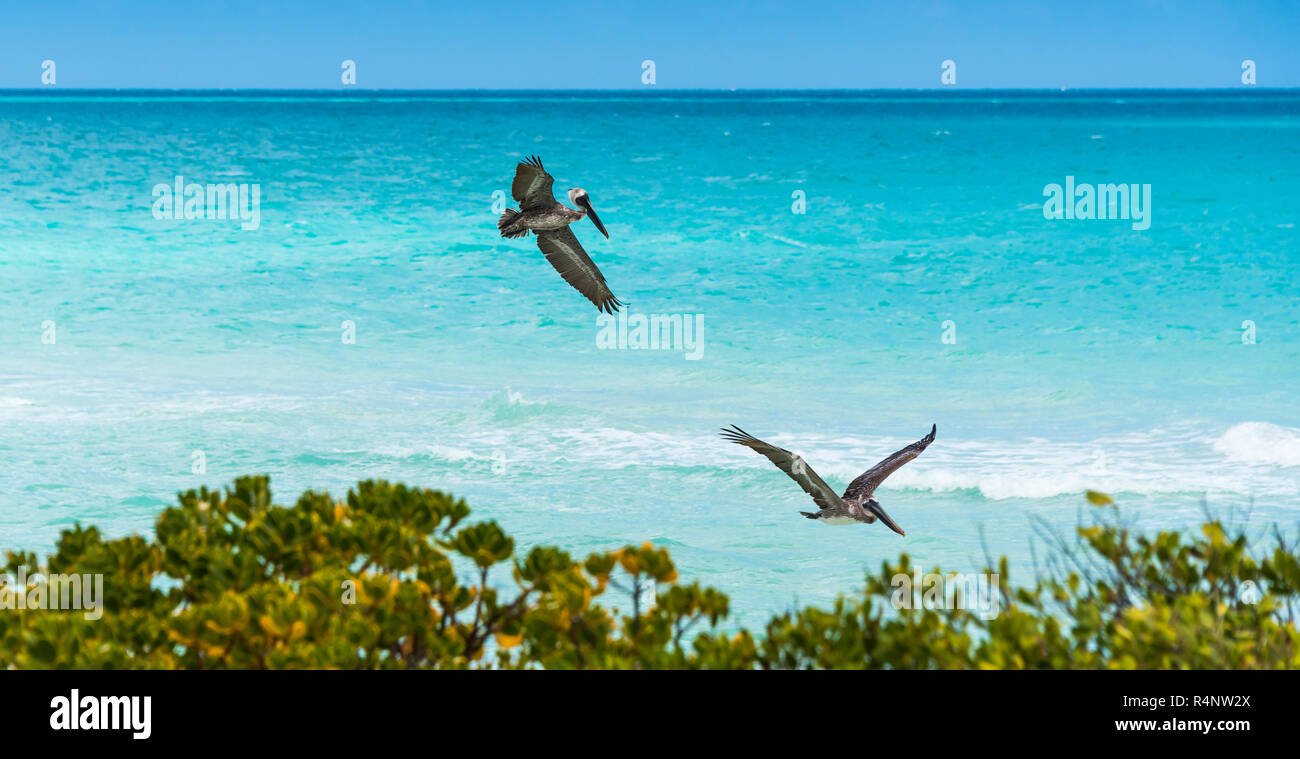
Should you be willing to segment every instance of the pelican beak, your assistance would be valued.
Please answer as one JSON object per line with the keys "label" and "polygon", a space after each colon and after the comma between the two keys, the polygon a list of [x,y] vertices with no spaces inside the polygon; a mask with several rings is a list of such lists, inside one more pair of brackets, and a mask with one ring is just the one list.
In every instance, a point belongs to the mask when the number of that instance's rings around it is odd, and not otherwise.
{"label": "pelican beak", "polygon": [[582,205],[588,217],[603,235],[608,239],[609,235],[590,202],[588,197],[584,196],[576,201]]}
{"label": "pelican beak", "polygon": [[882,523],[898,534],[905,536],[906,534],[879,505],[878,503],[869,503],[865,505]]}

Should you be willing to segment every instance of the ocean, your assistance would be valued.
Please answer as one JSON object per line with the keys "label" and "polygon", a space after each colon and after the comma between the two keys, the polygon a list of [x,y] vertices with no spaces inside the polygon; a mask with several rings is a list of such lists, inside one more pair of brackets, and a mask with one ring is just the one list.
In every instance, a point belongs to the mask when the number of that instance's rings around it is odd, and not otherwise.
{"label": "ocean", "polygon": [[[1300,90],[627,92],[307,92],[1,91],[0,107],[0,547],[50,553],[62,528],[94,523],[111,536],[146,533],[179,491],[266,472],[281,504],[310,488],[341,494],[358,479],[385,478],[465,496],[478,519],[496,519],[522,547],[553,543],[577,555],[650,541],[670,548],[682,579],[716,586],[732,597],[732,624],[759,628],[771,614],[862,589],[865,573],[907,551],[920,566],[976,573],[987,554],[1009,556],[1013,585],[1033,581],[1036,524],[1066,532],[1089,515],[1084,489],[1108,491],[1136,529],[1193,529],[1210,509],[1259,533],[1300,523],[1300,239]],[[519,159],[540,155],[558,190],[585,187],[611,238],[584,220],[572,227],[632,319],[677,315],[693,339],[638,349],[551,269],[532,239],[502,240],[495,224]],[[730,423],[798,453],[835,488],[938,424],[937,440],[876,492],[907,537],[877,526],[826,527],[798,516],[814,505],[791,480],[755,453],[720,440],[717,428]],[[244,185],[260,201],[256,221],[155,214],[159,191],[181,183]],[[1050,185],[1128,185],[1145,218],[1046,218]]]}

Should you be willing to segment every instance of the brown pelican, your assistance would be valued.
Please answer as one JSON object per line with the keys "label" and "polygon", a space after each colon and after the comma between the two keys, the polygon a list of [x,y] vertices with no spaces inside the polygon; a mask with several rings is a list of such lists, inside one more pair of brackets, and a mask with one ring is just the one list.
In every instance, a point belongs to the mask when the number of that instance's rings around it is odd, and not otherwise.
{"label": "brown pelican", "polygon": [[568,225],[587,216],[608,240],[609,235],[592,206],[586,191],[578,187],[568,190],[569,201],[582,210],[570,209],[556,200],[552,191],[553,178],[535,155],[518,164],[511,191],[514,199],[520,203],[520,210],[507,209],[499,219],[498,227],[503,237],[514,238],[526,236],[530,230],[536,234],[538,246],[552,265],[566,281],[596,305],[599,310],[608,313],[616,312],[622,304],[610,291],[602,274],[580,244]]}
{"label": "brown pelican", "polygon": [[845,525],[860,522],[870,524],[878,519],[899,535],[906,535],[881,507],[873,494],[882,481],[899,468],[919,455],[934,440],[937,428],[934,424],[928,435],[892,454],[852,481],[842,496],[838,496],[798,455],[759,440],[732,424],[732,429],[723,428],[722,435],[724,439],[750,448],[763,455],[794,480],[821,508],[816,512],[799,512],[804,516],[831,525]]}

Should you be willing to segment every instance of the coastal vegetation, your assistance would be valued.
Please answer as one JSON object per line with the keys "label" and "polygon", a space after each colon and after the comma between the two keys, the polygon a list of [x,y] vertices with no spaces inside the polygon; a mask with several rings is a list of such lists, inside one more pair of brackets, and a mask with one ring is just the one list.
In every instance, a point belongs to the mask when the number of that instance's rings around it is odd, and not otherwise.
{"label": "coastal vegetation", "polygon": [[[470,521],[470,506],[448,494],[380,481],[362,481],[342,499],[308,490],[291,506],[273,505],[268,477],[241,477],[227,491],[191,490],[158,517],[154,537],[105,538],[95,526],[66,529],[43,564],[30,552],[7,552],[4,572],[30,579],[0,589],[0,666],[7,668],[691,668],[734,669],[841,668],[1290,668],[1300,666],[1300,635],[1295,614],[1300,578],[1296,549],[1278,532],[1256,539],[1211,518],[1195,533],[1138,534],[1125,527],[1109,496],[1088,493],[1098,518],[1067,537],[1042,530],[1049,551],[1029,585],[1012,585],[1006,558],[988,562],[1000,601],[995,615],[941,603],[899,608],[897,578],[915,573],[906,553],[869,574],[861,591],[842,595],[827,608],[806,608],[775,615],[761,631],[727,628],[728,596],[680,577],[667,550],[648,544],[577,557],[560,548],[540,545],[523,552],[495,521]],[[99,613],[55,608],[50,585],[66,577],[103,577]]]}

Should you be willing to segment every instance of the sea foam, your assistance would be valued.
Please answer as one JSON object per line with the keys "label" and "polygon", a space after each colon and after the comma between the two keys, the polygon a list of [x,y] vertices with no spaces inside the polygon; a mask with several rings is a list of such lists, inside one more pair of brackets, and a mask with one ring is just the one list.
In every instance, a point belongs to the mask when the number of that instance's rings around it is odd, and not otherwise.
{"label": "sea foam", "polygon": [[1212,446],[1230,460],[1288,467],[1300,466],[1300,429],[1291,428],[1263,422],[1245,422],[1231,426]]}

